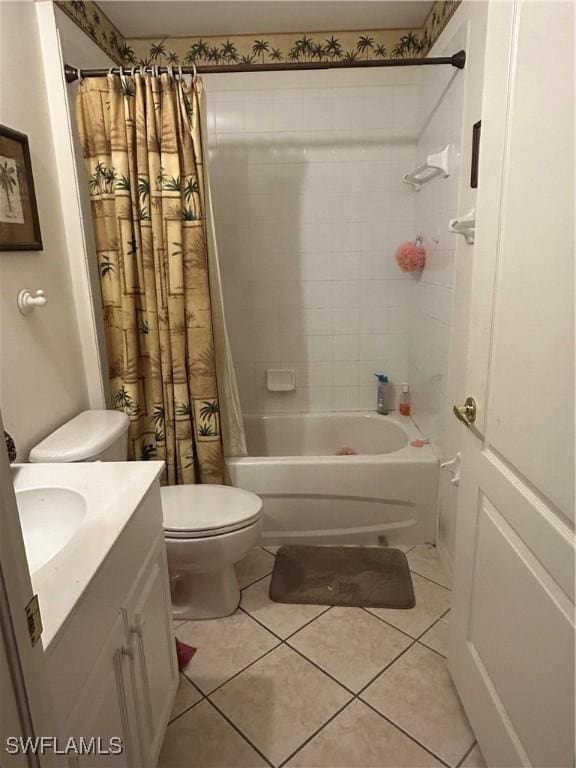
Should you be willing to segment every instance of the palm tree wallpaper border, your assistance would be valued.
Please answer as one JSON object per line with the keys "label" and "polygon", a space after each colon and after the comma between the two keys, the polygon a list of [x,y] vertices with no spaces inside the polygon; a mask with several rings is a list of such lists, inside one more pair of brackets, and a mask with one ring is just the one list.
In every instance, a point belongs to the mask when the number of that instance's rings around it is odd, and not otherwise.
{"label": "palm tree wallpaper border", "polygon": [[61,9],[116,63],[122,65],[126,63],[130,57],[129,47],[123,35],[111,21],[94,0],[55,0],[55,4]]}
{"label": "palm tree wallpaper border", "polygon": [[57,4],[117,63],[128,66],[147,65],[204,65],[217,66],[225,70],[238,64],[273,64],[340,61],[374,60],[425,57],[459,5],[462,0],[436,0],[422,28],[414,29],[387,29],[334,32],[329,31],[285,34],[213,36],[197,37],[134,38],[126,40],[93,0],[57,0]]}

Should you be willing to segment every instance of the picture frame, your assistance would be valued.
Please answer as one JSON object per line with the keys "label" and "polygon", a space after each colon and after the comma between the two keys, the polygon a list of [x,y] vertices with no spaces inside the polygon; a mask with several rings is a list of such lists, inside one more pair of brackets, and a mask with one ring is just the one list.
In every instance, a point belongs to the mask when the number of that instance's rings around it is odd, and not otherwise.
{"label": "picture frame", "polygon": [[27,135],[0,124],[0,251],[39,251],[43,249],[28,141]]}

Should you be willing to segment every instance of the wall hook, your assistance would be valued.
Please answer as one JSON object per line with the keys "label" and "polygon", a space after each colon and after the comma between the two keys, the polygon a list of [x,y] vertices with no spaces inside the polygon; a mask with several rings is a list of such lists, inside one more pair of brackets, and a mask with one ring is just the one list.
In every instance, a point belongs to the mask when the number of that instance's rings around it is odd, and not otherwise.
{"label": "wall hook", "polygon": [[450,483],[455,486],[459,486],[460,479],[461,463],[461,453],[459,450],[452,459],[441,464],[440,467],[445,470],[449,472],[452,476]]}
{"label": "wall hook", "polygon": [[48,302],[43,290],[39,289],[32,293],[29,289],[24,289],[19,292],[17,299],[18,310],[24,315],[29,315],[37,307],[44,307]]}

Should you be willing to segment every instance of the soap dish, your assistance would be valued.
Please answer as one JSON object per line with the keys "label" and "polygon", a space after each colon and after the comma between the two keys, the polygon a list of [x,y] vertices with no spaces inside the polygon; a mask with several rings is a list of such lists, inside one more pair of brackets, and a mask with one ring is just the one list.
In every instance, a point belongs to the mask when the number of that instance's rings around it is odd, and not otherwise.
{"label": "soap dish", "polygon": [[295,388],[295,373],[294,369],[266,369],[266,386],[268,391],[275,392],[280,392],[293,391]]}

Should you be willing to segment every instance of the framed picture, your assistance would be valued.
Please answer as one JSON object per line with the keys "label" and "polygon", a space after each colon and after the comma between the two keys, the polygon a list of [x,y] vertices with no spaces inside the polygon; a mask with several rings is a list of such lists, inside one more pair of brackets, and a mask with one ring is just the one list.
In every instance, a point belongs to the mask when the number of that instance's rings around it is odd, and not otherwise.
{"label": "framed picture", "polygon": [[28,140],[26,135],[0,124],[0,251],[43,250],[33,179]]}

